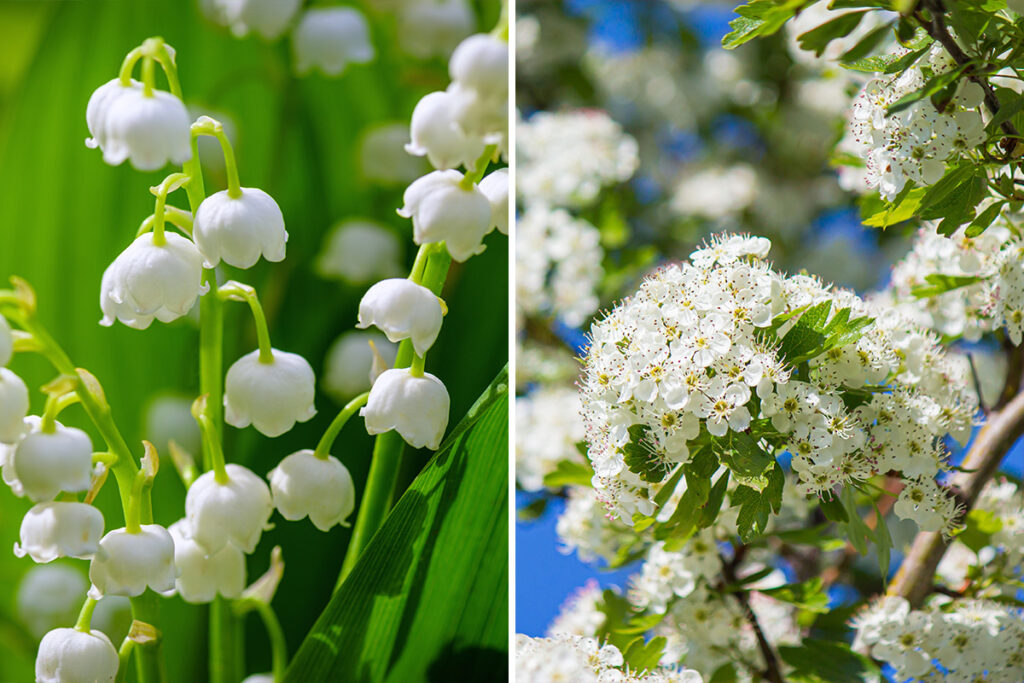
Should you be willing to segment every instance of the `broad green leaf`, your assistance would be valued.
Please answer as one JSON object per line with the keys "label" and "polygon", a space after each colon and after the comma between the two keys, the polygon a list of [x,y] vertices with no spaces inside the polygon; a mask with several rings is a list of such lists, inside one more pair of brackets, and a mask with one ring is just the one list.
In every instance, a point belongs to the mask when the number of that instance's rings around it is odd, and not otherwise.
{"label": "broad green leaf", "polygon": [[738,680],[736,668],[734,664],[730,662],[721,666],[715,670],[708,682],[709,683],[736,683]]}
{"label": "broad green leaf", "polygon": [[823,613],[828,611],[828,604],[829,598],[823,590],[823,583],[821,577],[815,577],[804,582],[794,583],[768,589],[756,589],[760,592],[777,600],[792,604],[802,609],[814,612]]}
{"label": "broad green leaf", "polygon": [[820,57],[831,41],[838,38],[844,37],[856,29],[867,12],[863,11],[845,13],[817,27],[798,36],[797,41],[801,49],[813,52]]}
{"label": "broad green leaf", "polygon": [[871,227],[887,228],[915,217],[927,188],[914,187],[909,184],[893,203],[887,203],[876,197],[867,197],[862,205],[862,216],[864,225]]}
{"label": "broad green leaf", "polygon": [[508,378],[506,369],[493,382],[394,507],[345,582],[339,588],[298,651],[288,671],[286,681],[391,681],[485,679],[507,660],[507,480]]}
{"label": "broad green leaf", "polygon": [[589,487],[594,474],[589,462],[582,462],[562,460],[557,465],[555,470],[545,475],[543,479],[544,486],[550,488],[559,488],[572,485]]}
{"label": "broad green leaf", "polygon": [[647,436],[649,429],[645,424],[635,424],[628,427],[629,441],[621,448],[626,466],[645,481],[653,483],[661,482],[669,472],[671,467],[669,463],[659,458],[653,451],[649,440]]}
{"label": "broad green leaf", "polygon": [[852,651],[846,643],[807,638],[798,646],[779,646],[778,651],[781,659],[795,669],[787,675],[787,680],[796,681],[800,683],[866,683],[880,680],[881,674],[877,666],[868,658]]}
{"label": "broad green leaf", "polygon": [[871,31],[860,40],[840,57],[841,63],[848,68],[850,63],[855,63],[864,58],[877,48],[889,34],[892,28],[892,22],[877,27]]}
{"label": "broad green leaf", "polygon": [[845,526],[848,536],[848,540],[861,555],[866,555],[868,551],[868,544],[873,540],[873,532],[862,519],[856,507],[854,489],[850,486],[844,486],[840,498],[848,520]]}
{"label": "broad green leaf", "polygon": [[963,543],[977,554],[985,547],[992,544],[991,536],[1002,528],[1002,522],[1000,518],[989,511],[980,509],[973,509],[966,517],[964,529],[956,536],[957,540]]}
{"label": "broad green leaf", "polygon": [[627,624],[616,628],[614,632],[626,635],[634,635],[646,633],[659,624],[664,620],[666,613],[652,613],[636,616],[629,620]]}
{"label": "broad green leaf", "polygon": [[711,489],[702,510],[698,525],[699,528],[706,528],[711,526],[715,521],[721,509],[728,486],[730,475],[728,470],[722,473]]}
{"label": "broad green leaf", "polygon": [[939,274],[929,274],[925,278],[927,284],[914,285],[911,289],[911,294],[916,298],[925,298],[934,296],[979,282],[983,279],[979,276],[951,276]]}
{"label": "broad green leaf", "polygon": [[848,522],[849,518],[844,507],[838,498],[832,497],[819,499],[819,504],[826,518],[834,522],[844,524]]}
{"label": "broad green leaf", "polygon": [[757,491],[746,486],[740,485],[732,493],[730,499],[731,507],[740,507],[737,519],[737,527],[740,538],[745,544],[749,542],[765,531],[768,523],[771,507],[767,491]]}
{"label": "broad green leaf", "polygon": [[891,55],[883,55],[854,60],[847,62],[848,58],[844,55],[842,66],[848,69],[861,72],[890,74],[905,70],[911,66],[929,50],[930,44],[901,56]]}
{"label": "broad green leaf", "polygon": [[741,6],[735,10],[739,17],[730,22],[730,26],[733,30],[722,39],[722,46],[727,49],[733,49],[756,37],[770,35],[776,32],[805,5],[810,4],[809,0],[753,0],[749,3]]}
{"label": "broad green leaf", "polygon": [[630,670],[639,673],[655,669],[664,653],[664,649],[667,644],[667,639],[662,636],[655,637],[645,644],[643,636],[639,636],[631,642],[623,653],[624,659]]}
{"label": "broad green leaf", "polygon": [[765,452],[756,439],[748,433],[730,431],[724,438],[715,440],[716,450],[722,463],[726,465],[738,478],[760,478],[775,461],[771,454]]}
{"label": "broad green leaf", "polygon": [[979,214],[978,214],[965,231],[965,236],[969,238],[973,238],[978,236],[984,232],[996,219],[1006,203],[1005,201],[996,201]]}

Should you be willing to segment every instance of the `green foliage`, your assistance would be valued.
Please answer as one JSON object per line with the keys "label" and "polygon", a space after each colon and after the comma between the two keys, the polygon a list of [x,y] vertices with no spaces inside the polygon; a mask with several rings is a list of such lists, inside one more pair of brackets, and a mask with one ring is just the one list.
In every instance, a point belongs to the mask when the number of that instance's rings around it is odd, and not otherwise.
{"label": "green foliage", "polygon": [[[817,547],[826,552],[843,548],[847,544],[844,540],[837,538],[826,533],[830,525],[826,523],[818,526],[774,532],[772,536],[782,542],[797,545],[809,545]],[[825,509],[825,501],[820,504]],[[831,498],[828,503],[835,502]],[[842,510],[841,503],[838,510]]]}
{"label": "green foliage", "polygon": [[484,680],[505,666],[507,639],[507,502],[508,375],[504,371],[491,385],[398,502],[345,582],[341,585],[299,649],[286,677],[288,681],[338,680],[342,681]]}
{"label": "green foliage", "polygon": [[799,646],[781,646],[777,649],[783,661],[793,667],[793,671],[788,674],[787,679],[799,683],[867,683],[880,680],[881,673],[876,665],[868,658],[852,651],[846,643],[805,638]]}
{"label": "green foliage", "polygon": [[643,636],[637,636],[627,647],[623,653],[624,659],[630,670],[640,673],[657,668],[659,661],[663,655],[664,649],[667,644],[667,639],[662,636],[655,637],[645,644]]}
{"label": "green foliage", "polygon": [[[862,11],[845,13],[813,29],[802,34],[797,38],[800,48],[806,50],[814,52],[816,56],[821,56],[831,41],[848,35],[855,30],[867,13],[867,9]],[[870,51],[870,46],[864,52]]]}
{"label": "green foliage", "polygon": [[927,284],[916,285],[912,287],[911,292],[914,297],[919,298],[926,298],[936,296],[944,293],[950,291],[973,284],[982,280],[980,276],[951,276],[939,274],[930,274],[924,277]]}
{"label": "green foliage", "polygon": [[985,547],[992,544],[992,535],[1002,529],[1002,520],[996,515],[987,510],[975,509],[970,511],[966,517],[964,529],[955,537],[976,553]]}
{"label": "green foliage", "polygon": [[964,163],[947,171],[943,178],[929,187],[923,196],[917,214],[920,218],[928,220],[941,219],[938,229],[940,234],[951,235],[964,223],[973,220],[975,213],[975,207],[985,198],[987,191],[986,180],[987,176],[984,168],[970,163]]}
{"label": "green foliage", "polygon": [[740,507],[737,522],[737,527],[740,538],[744,543],[748,543],[766,531],[771,511],[778,513],[781,508],[782,495],[785,479],[781,466],[775,463],[768,476],[769,482],[765,488],[760,491],[744,485],[737,486],[730,496],[731,507]]}
{"label": "green foliage", "polygon": [[804,610],[819,613],[827,612],[829,599],[823,588],[823,583],[821,577],[815,577],[806,581],[790,584],[768,589],[759,589],[757,591],[780,601],[792,604]]}
{"label": "green foliage", "polygon": [[891,74],[903,71],[908,68],[929,51],[931,40],[927,41],[926,45],[901,56],[893,55],[883,55],[872,57],[862,57],[852,56],[871,35],[869,35],[841,57],[841,62],[844,67],[851,70],[869,73]]}
{"label": "green foliage", "polygon": [[589,462],[582,462],[563,460],[558,463],[555,470],[545,475],[543,479],[544,486],[550,488],[560,488],[566,486],[590,486],[594,473]]}
{"label": "green foliage", "polygon": [[913,183],[908,182],[904,189],[891,203],[882,199],[877,195],[869,195],[864,197],[861,202],[861,215],[863,224],[870,227],[888,228],[915,217],[927,188],[914,187]]}
{"label": "green foliage", "polygon": [[752,0],[749,4],[742,5],[735,10],[739,17],[730,22],[731,32],[724,37],[722,43],[723,47],[727,49],[733,49],[757,37],[771,35],[776,32],[804,6],[810,4],[808,0]]}
{"label": "green foliage", "polygon": [[635,424],[628,427],[629,441],[621,448],[626,466],[645,481],[654,483],[661,482],[672,468],[668,463],[661,459],[652,451],[648,436],[649,427],[642,424]]}
{"label": "green foliage", "polygon": [[[838,310],[829,318],[832,302],[827,300],[803,310],[796,321],[780,340],[779,347],[780,354],[790,365],[797,366],[834,348],[839,348],[855,342],[859,339],[862,331],[872,323],[871,318],[864,316],[850,320],[851,311],[849,307]],[[774,320],[769,332],[774,333],[788,320],[781,315]]]}

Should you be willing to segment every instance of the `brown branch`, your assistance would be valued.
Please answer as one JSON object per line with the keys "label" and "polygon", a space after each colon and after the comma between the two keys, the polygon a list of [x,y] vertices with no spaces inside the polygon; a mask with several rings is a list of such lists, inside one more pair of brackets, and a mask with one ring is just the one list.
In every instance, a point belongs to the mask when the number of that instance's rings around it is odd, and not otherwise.
{"label": "brown branch", "polygon": [[[746,591],[736,591],[735,596],[739,602],[745,618],[753,629],[766,667],[765,671],[759,673],[763,678],[771,683],[784,683],[779,660],[771,645],[767,640],[754,612],[751,607]],[[733,561],[723,561],[722,575],[727,585],[737,584],[736,567],[745,553],[746,546],[740,546],[735,549]]]}

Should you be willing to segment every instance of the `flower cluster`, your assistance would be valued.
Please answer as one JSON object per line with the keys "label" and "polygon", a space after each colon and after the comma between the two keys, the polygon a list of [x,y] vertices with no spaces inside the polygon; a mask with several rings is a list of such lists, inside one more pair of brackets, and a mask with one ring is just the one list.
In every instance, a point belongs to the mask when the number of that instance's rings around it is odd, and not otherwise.
{"label": "flower cluster", "polygon": [[[896,313],[869,305],[850,292],[832,289],[807,275],[783,276],[764,261],[771,244],[766,239],[723,235],[691,255],[691,262],[666,266],[647,279],[638,292],[593,326],[581,391],[595,489],[608,508],[626,522],[656,513],[655,496],[676,465],[689,462],[694,452],[707,446],[715,453],[743,448],[772,457],[775,451],[789,450],[799,492],[830,496],[836,487],[863,480],[877,473],[900,472],[905,479],[924,482],[945,468],[942,438],[949,434],[963,443],[969,435],[977,405],[962,365],[948,361],[934,336],[914,327]],[[898,508],[927,529],[951,531],[956,511],[947,493],[939,493]]]}
{"label": "flower cluster", "polygon": [[579,462],[582,458],[576,446],[584,440],[583,425],[579,418],[579,398],[577,392],[569,388],[551,388],[540,389],[516,401],[516,478],[520,486],[526,491],[538,491],[544,487],[544,477],[555,470],[559,462],[566,460]]}
{"label": "flower cluster", "polygon": [[909,679],[963,681],[1018,681],[1024,674],[1024,624],[1017,609],[989,601],[957,600],[937,608],[913,611],[905,599],[898,597],[885,597],[862,612],[855,621],[858,642],[870,648],[871,656],[892,666],[898,679]]}
{"label": "flower cluster", "polygon": [[631,671],[620,650],[612,644],[602,644],[593,637],[560,636],[552,638],[532,638],[517,634],[516,641],[516,679],[533,683],[555,683],[559,681],[572,681],[578,683],[700,683],[703,679],[699,673],[690,669],[657,669],[640,672]]}

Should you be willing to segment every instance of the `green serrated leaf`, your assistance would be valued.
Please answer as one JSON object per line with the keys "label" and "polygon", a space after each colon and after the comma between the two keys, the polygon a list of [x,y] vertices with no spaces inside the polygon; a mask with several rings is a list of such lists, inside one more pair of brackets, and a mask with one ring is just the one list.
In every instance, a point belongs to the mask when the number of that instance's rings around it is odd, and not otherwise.
{"label": "green serrated leaf", "polygon": [[973,509],[966,517],[964,528],[955,538],[976,553],[980,552],[983,548],[992,544],[992,535],[1002,529],[1002,520],[990,511],[979,509]]}
{"label": "green serrated leaf", "polygon": [[714,524],[721,509],[728,486],[730,475],[730,471],[726,470],[719,477],[711,489],[702,510],[698,524],[698,528],[707,528]]}
{"label": "green serrated leaf", "polygon": [[667,644],[667,639],[662,636],[652,638],[650,642],[644,644],[644,638],[640,636],[631,642],[623,653],[623,657],[630,670],[640,674],[658,668],[658,664],[664,653],[664,649]]}
{"label": "green serrated leaf", "polygon": [[844,37],[855,30],[867,12],[861,11],[845,13],[817,27],[798,36],[797,40],[801,49],[814,52],[819,58],[831,41],[838,38]]}
{"label": "green serrated leaf", "polygon": [[726,436],[715,440],[715,448],[722,462],[739,478],[760,478],[775,461],[771,454],[765,452],[759,444],[757,439],[745,432],[734,432],[730,431]]}
{"label": "green serrated leaf", "polygon": [[560,488],[566,486],[590,486],[594,473],[592,468],[588,462],[562,460],[557,465],[555,470],[545,475],[543,479],[544,486],[550,488]]}
{"label": "green serrated leaf", "polygon": [[852,651],[846,643],[805,638],[800,646],[779,646],[778,651],[782,660],[794,668],[787,675],[787,680],[803,683],[866,683],[881,680],[881,673],[877,666],[868,658]]}
{"label": "green serrated leaf", "polygon": [[845,524],[849,541],[861,555],[867,555],[869,544],[873,537],[872,531],[866,524],[858,513],[854,496],[854,489],[850,486],[845,486],[842,491],[840,499],[849,521]]}
{"label": "green serrated leaf", "polygon": [[999,215],[1002,209],[1006,205],[1006,201],[996,201],[975,217],[965,231],[965,236],[969,238],[974,238],[984,233]]}
{"label": "green serrated leaf", "polygon": [[873,29],[840,57],[840,62],[845,66],[863,59],[878,47],[890,33],[892,29],[892,22],[889,22]]}
{"label": "green serrated leaf", "polygon": [[828,611],[829,598],[823,590],[823,583],[821,577],[815,577],[804,582],[794,583],[768,589],[758,589],[758,591],[777,600],[791,604],[808,611],[819,613],[824,613]]}
{"label": "green serrated leaf", "polygon": [[849,517],[839,498],[832,497],[827,499],[823,498],[819,499],[819,504],[826,518],[836,523],[845,524],[849,522]]}
{"label": "green serrated leaf", "polygon": [[645,481],[652,483],[661,482],[670,471],[671,465],[659,458],[652,452],[648,437],[649,427],[642,424],[635,424],[628,427],[629,441],[621,448],[626,466]]}
{"label": "green serrated leaf", "polygon": [[734,489],[730,497],[731,507],[740,507],[737,519],[737,528],[740,539],[747,544],[766,530],[771,509],[767,493],[758,491],[742,485]]}
{"label": "green serrated leaf", "polygon": [[956,289],[974,284],[984,279],[978,276],[951,276],[939,274],[929,274],[925,278],[927,284],[914,285],[911,289],[911,294],[916,298],[925,298],[939,295]]}
{"label": "green serrated leaf", "polygon": [[902,56],[890,55],[884,55],[856,60],[842,63],[845,68],[859,72],[891,74],[908,69],[929,50],[930,44],[912,51]]}
{"label": "green serrated leaf", "polygon": [[753,0],[749,3],[738,7],[735,11],[740,16],[729,23],[732,31],[723,38],[722,45],[725,49],[733,49],[759,36],[766,36],[776,33],[801,8],[805,5],[810,4],[810,0],[785,0],[778,2],[771,0]]}
{"label": "green serrated leaf", "polygon": [[876,197],[865,199],[862,205],[863,224],[870,227],[886,228],[893,226],[910,219],[916,215],[925,192],[926,188],[913,187],[909,182],[902,193],[891,203],[887,203]]}

